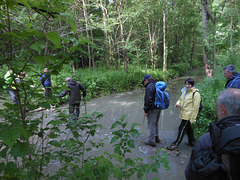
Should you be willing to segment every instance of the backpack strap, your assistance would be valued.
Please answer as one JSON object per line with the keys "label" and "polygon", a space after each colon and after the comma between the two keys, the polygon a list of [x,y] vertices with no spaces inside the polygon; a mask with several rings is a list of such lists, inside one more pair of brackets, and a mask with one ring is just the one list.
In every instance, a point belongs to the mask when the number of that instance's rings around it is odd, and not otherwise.
{"label": "backpack strap", "polygon": [[222,130],[213,123],[210,123],[210,134],[213,146],[213,148],[216,152],[216,153],[220,155],[223,154],[229,154],[227,153],[236,154],[240,154],[240,126],[236,125],[230,126],[228,126]]}
{"label": "backpack strap", "polygon": [[215,150],[220,154],[230,154],[228,153],[235,154],[239,154],[240,152],[240,126],[234,125],[235,126],[226,127],[225,129],[221,130],[221,135],[219,139],[217,144],[215,146]]}
{"label": "backpack strap", "polygon": [[197,90],[193,92],[193,94],[192,99],[197,91],[200,95],[199,90],[198,92]]}
{"label": "backpack strap", "polygon": [[221,130],[215,125],[217,124],[211,123],[210,124],[209,128],[210,130],[210,135],[213,146],[213,148],[214,150],[216,146],[219,141],[221,134]]}

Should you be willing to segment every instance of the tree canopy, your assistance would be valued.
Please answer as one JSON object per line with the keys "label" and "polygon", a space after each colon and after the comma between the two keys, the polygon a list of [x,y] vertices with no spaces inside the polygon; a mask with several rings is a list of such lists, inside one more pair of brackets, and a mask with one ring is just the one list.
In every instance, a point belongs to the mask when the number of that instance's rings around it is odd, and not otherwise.
{"label": "tree canopy", "polygon": [[55,0],[51,1],[15,0],[3,0],[0,4],[1,12],[0,10],[1,19],[0,23],[1,39],[1,65],[11,61],[13,65],[17,65],[15,61],[25,64],[30,61],[34,61],[41,64],[59,64],[67,62],[72,62],[73,68],[82,68],[89,67],[95,69],[95,66],[105,66],[107,70],[114,66],[117,71],[123,64],[126,73],[128,70],[128,65],[131,64],[137,67],[166,70],[170,68],[176,69],[184,67],[188,69],[205,64],[211,69],[220,63],[217,57],[223,53],[235,54],[239,55],[240,48],[239,47],[239,29],[240,23],[239,8],[240,4],[239,0],[221,1],[207,0],[181,1],[151,0],[153,1],[141,0],[126,1],[122,0],[79,0],[63,1]]}

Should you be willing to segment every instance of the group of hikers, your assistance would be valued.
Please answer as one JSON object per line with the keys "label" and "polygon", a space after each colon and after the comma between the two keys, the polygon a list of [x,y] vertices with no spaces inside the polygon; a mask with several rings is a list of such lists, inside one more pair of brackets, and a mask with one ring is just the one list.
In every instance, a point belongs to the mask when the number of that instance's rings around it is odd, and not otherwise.
{"label": "group of hikers", "polygon": [[[76,120],[76,117],[79,117],[80,112],[81,94],[81,90],[83,94],[83,98],[87,97],[86,96],[86,88],[80,83],[74,80],[69,77],[68,76],[65,80],[67,88],[62,91],[63,92],[56,96],[60,98],[61,98],[69,94],[70,98],[69,99],[69,114],[70,114],[75,117],[73,120]],[[6,84],[3,88],[8,90],[13,101],[13,104],[18,104],[19,100],[19,90],[17,87],[17,83],[22,82],[25,77],[28,75],[24,72],[20,72],[20,76],[14,74],[12,70],[10,70],[4,75],[5,83]],[[52,85],[50,72],[48,68],[45,68],[43,73],[39,78],[40,83],[41,81],[43,91],[43,95],[46,99],[50,99],[53,95],[52,90],[53,85]],[[53,108],[54,107],[50,104],[51,108]]]}
{"label": "group of hikers", "polygon": [[[185,171],[186,180],[209,179],[240,179],[240,168],[239,164],[240,160],[240,74],[238,73],[233,65],[229,65],[224,68],[224,75],[227,80],[224,90],[219,94],[216,103],[216,107],[217,116],[219,121],[215,124],[211,123],[210,127],[210,131],[202,136],[196,141],[191,123],[195,123],[201,106],[201,98],[199,90],[194,85],[195,81],[191,78],[185,79],[185,86],[181,91],[182,93],[175,106],[180,109],[180,115],[181,122],[179,126],[176,140],[166,147],[171,151],[179,151],[179,146],[183,139],[185,132],[188,134],[188,141],[187,145],[193,147],[189,161]],[[144,107],[144,117],[147,117],[148,123],[148,139],[145,143],[146,146],[156,147],[157,143],[161,142],[159,135],[158,124],[160,116],[161,110],[166,108],[157,105],[155,101],[156,95],[156,85],[155,81],[150,75],[146,74],[142,82],[145,88]],[[86,88],[80,83],[68,77],[65,80],[67,88],[61,92],[58,96],[60,98],[69,94],[69,114],[75,117],[79,117],[80,112],[81,90],[85,99],[86,95]],[[3,87],[9,91],[9,92],[14,104],[18,104],[19,99],[18,95],[19,95],[16,83],[21,82],[28,75],[24,72],[22,72],[17,75],[11,70],[6,73],[4,77],[6,86]],[[44,74],[39,77],[39,81],[41,82],[45,98],[51,98],[52,94],[52,85],[50,72],[48,68],[44,68]],[[167,85],[163,85],[161,90],[165,90]]]}
{"label": "group of hikers", "polygon": [[[188,141],[187,145],[193,147],[189,161],[185,171],[185,176],[187,180],[224,179],[240,180],[240,97],[240,73],[237,73],[235,68],[233,65],[229,65],[224,68],[224,76],[227,80],[225,88],[218,96],[216,103],[216,107],[217,116],[219,121],[216,124],[210,123],[210,132],[203,135],[196,142],[191,124],[195,122],[201,105],[201,97],[198,89],[194,85],[194,79],[188,78],[185,82],[185,86],[181,91],[182,93],[175,106],[180,109],[180,114],[181,122],[179,126],[177,138],[171,145],[167,146],[167,149],[171,151],[179,151],[179,146],[186,132],[188,136]],[[142,82],[145,86],[144,109],[144,116],[146,116],[148,120],[148,140],[144,143],[149,146],[155,147],[156,143],[160,143],[161,141],[159,137],[158,124],[161,111],[156,105],[155,99],[156,87],[154,89],[155,81],[151,76],[146,74]]]}

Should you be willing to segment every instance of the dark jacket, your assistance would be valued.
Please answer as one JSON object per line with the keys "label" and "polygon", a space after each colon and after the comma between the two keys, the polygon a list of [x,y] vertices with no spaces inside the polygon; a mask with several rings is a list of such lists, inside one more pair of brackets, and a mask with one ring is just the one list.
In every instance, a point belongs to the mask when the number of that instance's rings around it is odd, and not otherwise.
{"label": "dark jacket", "polygon": [[226,83],[225,88],[235,88],[240,89],[240,73],[236,73],[232,78],[228,79],[228,81]]}
{"label": "dark jacket", "polygon": [[70,96],[69,103],[70,104],[80,104],[81,98],[81,94],[80,89],[83,93],[83,97],[87,96],[86,95],[86,89],[83,85],[78,82],[74,80],[70,79],[68,83],[67,84],[68,89],[66,91],[66,89],[62,91],[62,93],[58,95],[58,97],[62,97],[66,95],[68,92]]}
{"label": "dark jacket", "polygon": [[[193,149],[192,148],[192,153],[187,166],[185,170],[185,175],[187,180],[196,180],[215,179],[219,180],[220,179],[227,179],[226,176],[227,171],[226,167],[222,164],[221,164],[217,162],[222,160],[218,156],[215,151],[212,151],[213,147],[212,139],[217,139],[213,136],[217,136],[218,133],[211,131],[211,137],[209,132],[201,136],[196,143]],[[240,124],[240,115],[235,115],[233,116],[229,116],[222,119],[217,122],[216,125],[219,129],[223,130],[227,127],[235,126],[236,124]],[[238,168],[240,164],[239,160],[238,162],[237,160],[237,164],[233,165],[234,168],[232,169],[238,171],[237,167]],[[208,174],[211,178],[205,178]],[[211,173],[215,171],[218,171],[218,173]],[[217,151],[217,142],[215,146],[216,148]],[[233,151],[229,149],[227,149],[231,152]],[[208,158],[215,159],[210,161],[211,160]],[[237,176],[239,177],[239,172]],[[235,178],[233,176],[233,179],[237,179]],[[240,133],[239,131],[239,135],[240,137]],[[239,150],[239,145],[238,148]],[[239,159],[239,154],[238,157]]]}
{"label": "dark jacket", "polygon": [[154,80],[150,80],[145,86],[145,90],[144,105],[144,109],[145,113],[147,113],[152,110],[155,109],[156,109],[155,102],[155,92],[156,94],[155,82]]}

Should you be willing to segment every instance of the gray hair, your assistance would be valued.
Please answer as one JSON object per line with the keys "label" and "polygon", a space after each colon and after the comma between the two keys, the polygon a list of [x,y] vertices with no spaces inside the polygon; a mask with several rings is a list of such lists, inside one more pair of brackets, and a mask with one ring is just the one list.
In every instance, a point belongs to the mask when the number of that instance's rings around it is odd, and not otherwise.
{"label": "gray hair", "polygon": [[49,72],[48,68],[44,68],[44,72]]}
{"label": "gray hair", "polygon": [[240,114],[240,89],[232,88],[228,88],[226,89],[220,93],[217,99],[217,102],[218,106],[224,105],[226,110],[227,114],[232,115]]}
{"label": "gray hair", "polygon": [[228,72],[232,72],[234,76],[235,73],[236,75],[236,70],[234,66],[235,65],[229,65],[225,67],[224,66],[223,70],[227,70]]}
{"label": "gray hair", "polygon": [[69,77],[68,77],[64,80],[67,82],[72,79]]}

